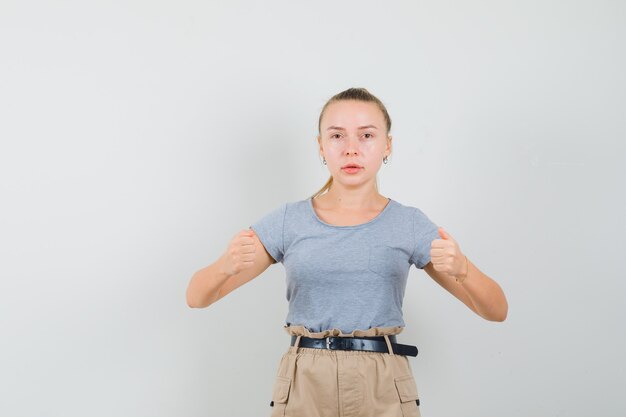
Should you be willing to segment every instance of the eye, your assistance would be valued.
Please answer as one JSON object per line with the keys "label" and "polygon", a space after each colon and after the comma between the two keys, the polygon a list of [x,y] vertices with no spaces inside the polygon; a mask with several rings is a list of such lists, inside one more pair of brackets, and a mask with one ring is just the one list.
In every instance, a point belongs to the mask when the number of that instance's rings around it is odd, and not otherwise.
{"label": "eye", "polygon": [[333,138],[337,138],[341,135],[337,133],[333,134],[332,133],[331,138],[335,139]]}
{"label": "eye", "polygon": [[374,136],[370,133],[365,133],[364,136],[368,139]]}

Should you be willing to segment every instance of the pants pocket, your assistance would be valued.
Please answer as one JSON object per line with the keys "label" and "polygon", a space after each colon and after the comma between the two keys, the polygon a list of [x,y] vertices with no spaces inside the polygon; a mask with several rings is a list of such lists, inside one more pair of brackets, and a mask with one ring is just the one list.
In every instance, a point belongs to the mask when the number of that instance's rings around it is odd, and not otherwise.
{"label": "pants pocket", "polygon": [[285,417],[285,410],[289,396],[290,389],[291,385],[291,378],[289,377],[277,375],[272,392],[272,400],[270,404],[273,408],[272,412],[270,417]]}
{"label": "pants pocket", "polygon": [[413,375],[406,375],[394,378],[394,380],[401,404],[402,413],[403,417],[421,417],[419,409],[419,397],[415,381]]}

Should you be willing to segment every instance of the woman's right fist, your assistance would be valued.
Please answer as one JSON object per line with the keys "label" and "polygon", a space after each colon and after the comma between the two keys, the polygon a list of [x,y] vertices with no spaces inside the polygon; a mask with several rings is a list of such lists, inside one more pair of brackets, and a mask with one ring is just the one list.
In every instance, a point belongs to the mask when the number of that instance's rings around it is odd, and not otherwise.
{"label": "woman's right fist", "polygon": [[223,256],[223,271],[230,276],[234,275],[244,270],[253,266],[255,258],[255,252],[254,229],[245,229],[236,234],[230,242],[225,254]]}

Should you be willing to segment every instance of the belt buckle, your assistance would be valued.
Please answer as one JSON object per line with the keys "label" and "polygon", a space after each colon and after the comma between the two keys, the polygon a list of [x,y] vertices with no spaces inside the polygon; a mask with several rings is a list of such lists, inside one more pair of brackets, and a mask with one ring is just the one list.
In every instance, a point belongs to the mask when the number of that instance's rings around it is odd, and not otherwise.
{"label": "belt buckle", "polygon": [[[326,338],[325,336],[326,342],[326,349],[333,350],[353,350],[349,344],[347,342],[347,338],[339,337],[327,336]],[[331,340],[329,339],[333,339],[334,345],[333,343],[333,348],[331,348]]]}

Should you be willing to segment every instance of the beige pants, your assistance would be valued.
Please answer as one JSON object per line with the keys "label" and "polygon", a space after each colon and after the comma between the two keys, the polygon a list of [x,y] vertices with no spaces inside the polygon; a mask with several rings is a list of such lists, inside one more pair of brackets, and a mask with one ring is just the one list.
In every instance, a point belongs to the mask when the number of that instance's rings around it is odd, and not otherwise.
{"label": "beige pants", "polygon": [[[357,330],[349,334],[344,334],[338,329],[327,330],[319,333],[312,333],[302,326],[285,326],[286,333],[298,336],[294,345],[289,347],[281,358],[272,393],[273,408],[270,417],[420,417],[417,388],[407,356],[393,354],[388,335],[399,334],[403,327],[374,327],[365,331]],[[348,351],[298,347],[301,336],[320,338],[331,336],[345,337],[352,336],[384,336],[390,352]]]}

